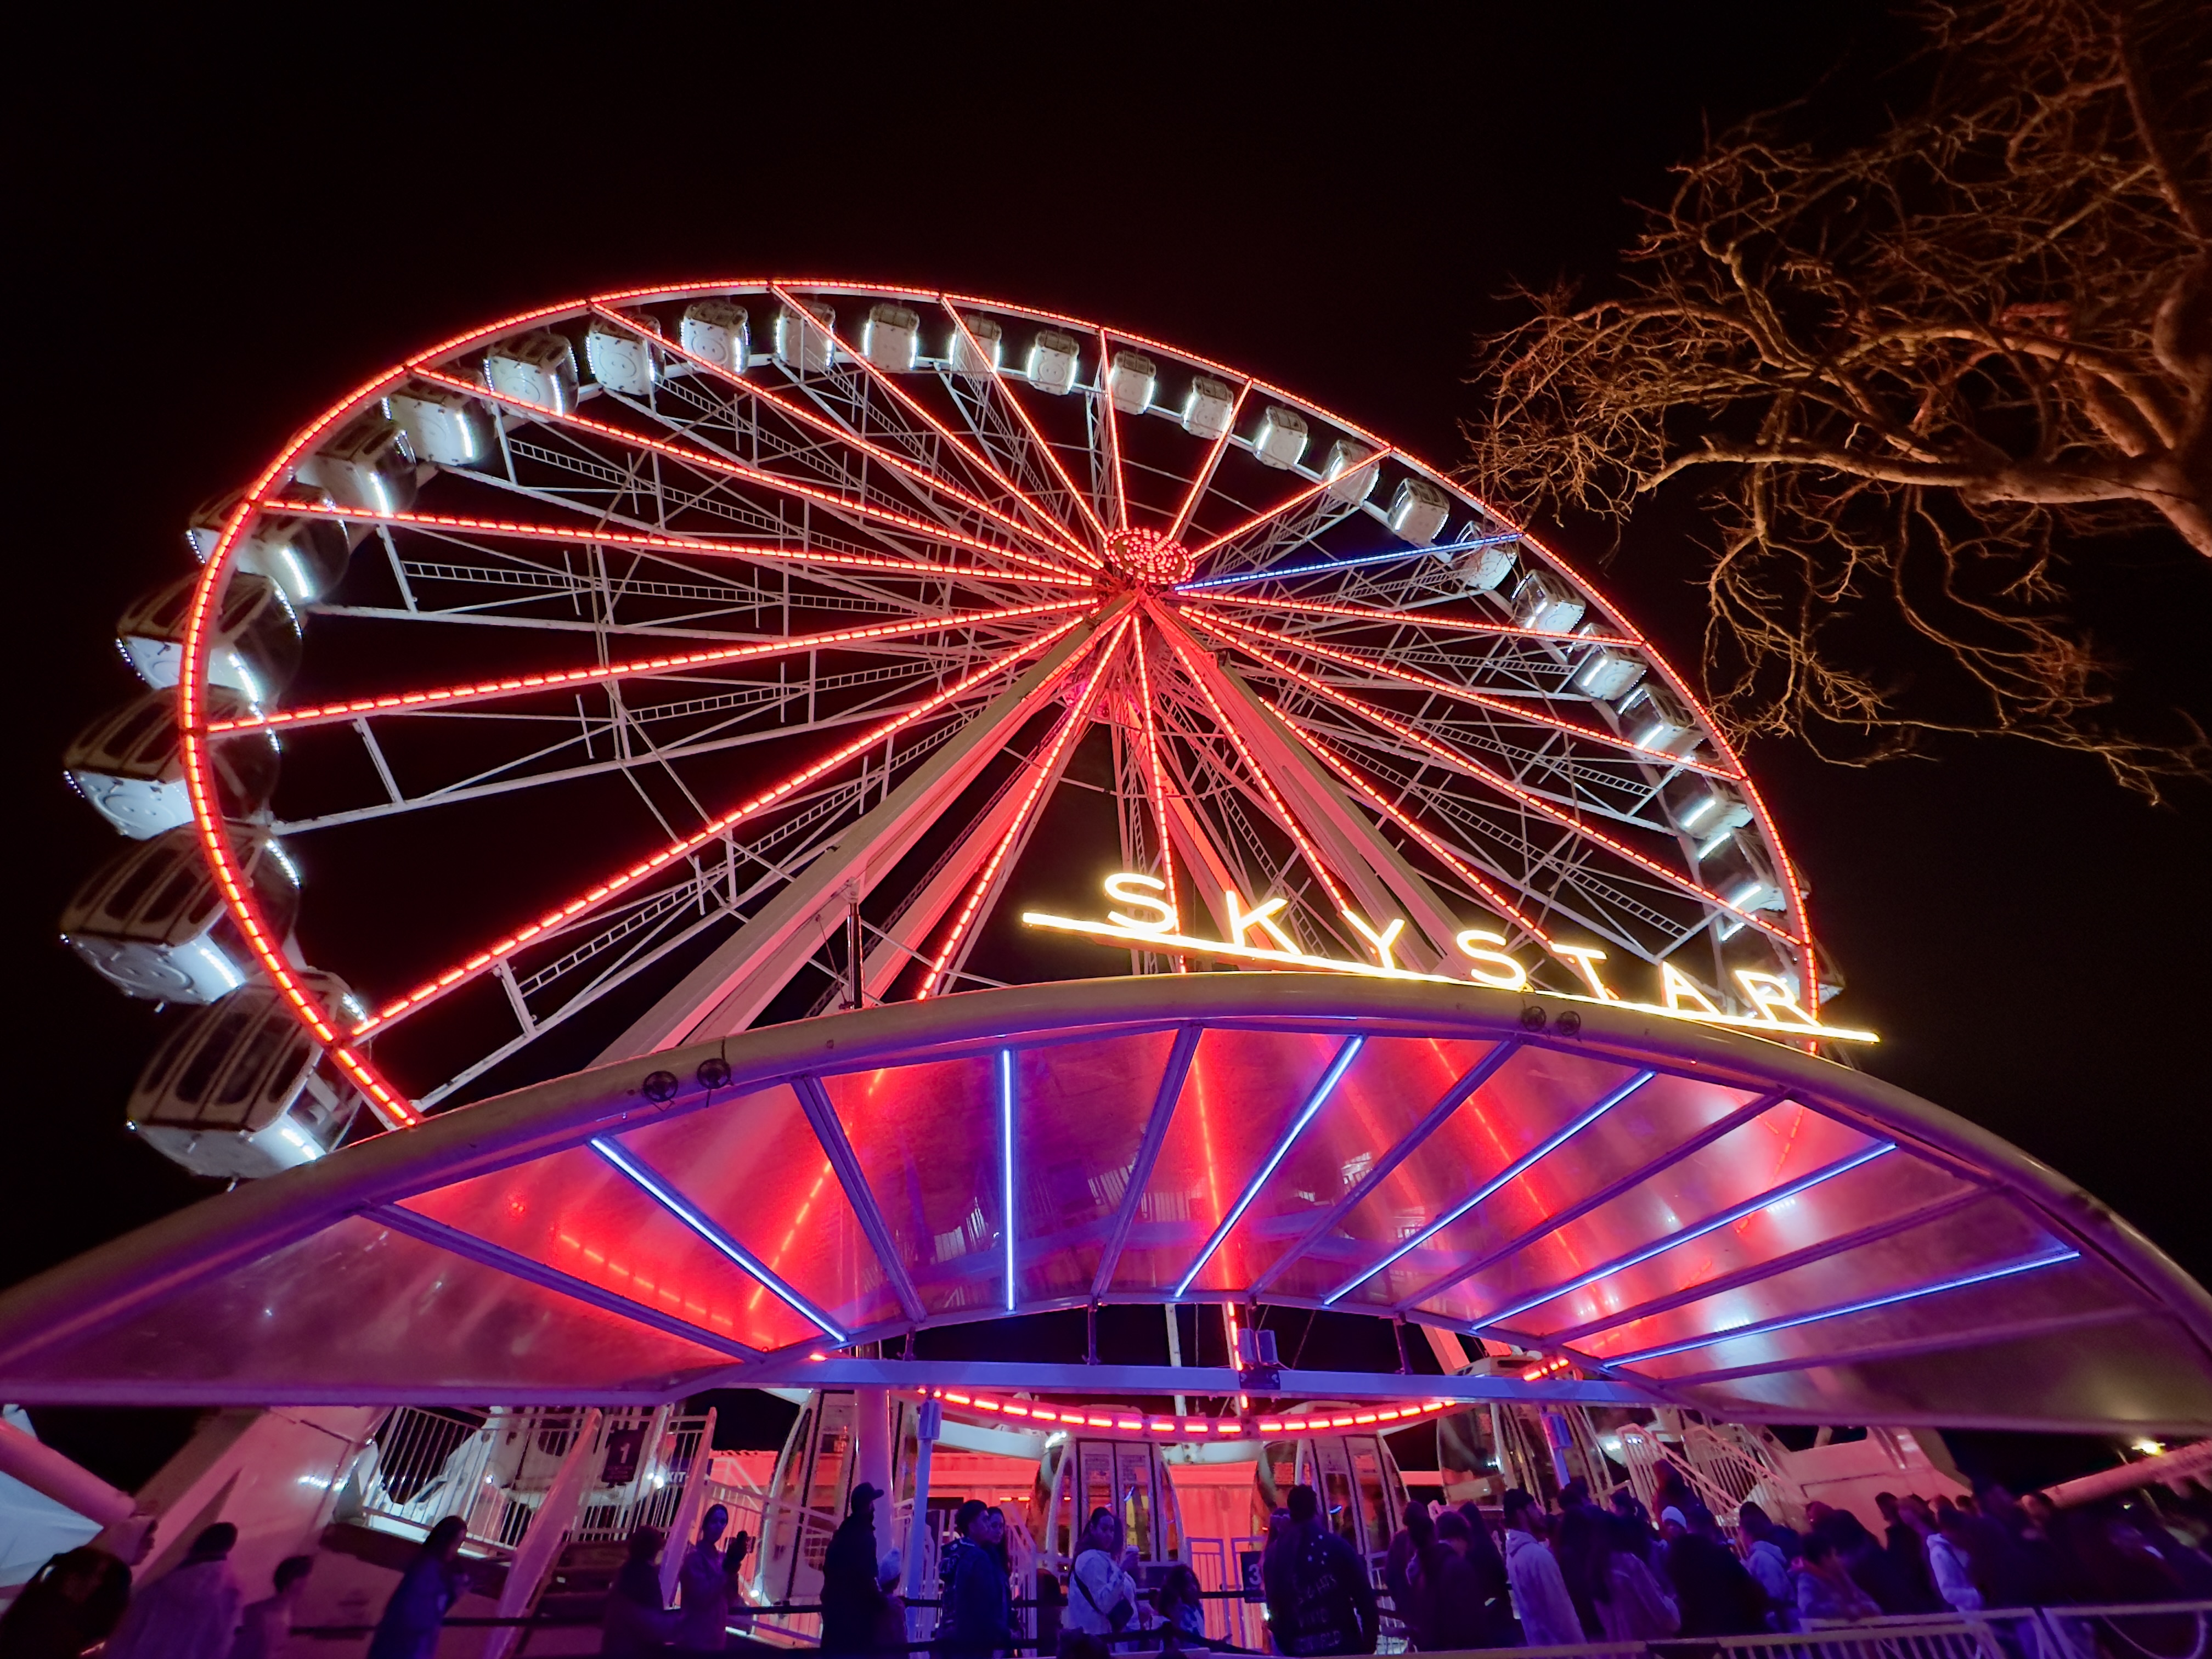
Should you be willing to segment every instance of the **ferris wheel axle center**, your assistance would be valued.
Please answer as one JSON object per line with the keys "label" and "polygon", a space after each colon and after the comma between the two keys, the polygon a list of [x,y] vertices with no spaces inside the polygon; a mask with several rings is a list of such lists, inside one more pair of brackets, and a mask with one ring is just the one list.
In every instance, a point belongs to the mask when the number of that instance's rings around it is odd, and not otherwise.
{"label": "ferris wheel axle center", "polygon": [[1109,574],[1134,587],[1166,588],[1188,580],[1195,568],[1195,557],[1185,545],[1158,532],[1141,527],[1109,531],[1104,539],[1103,557]]}

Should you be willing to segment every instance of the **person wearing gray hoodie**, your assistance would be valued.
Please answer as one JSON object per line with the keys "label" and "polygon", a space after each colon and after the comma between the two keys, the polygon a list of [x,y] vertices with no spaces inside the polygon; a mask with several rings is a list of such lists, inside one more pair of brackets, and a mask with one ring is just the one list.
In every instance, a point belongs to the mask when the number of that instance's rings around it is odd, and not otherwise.
{"label": "person wearing gray hoodie", "polygon": [[1528,1647],[1579,1644],[1587,1639],[1556,1558],[1534,1529],[1541,1523],[1537,1502],[1526,1490],[1516,1487],[1506,1493],[1504,1501],[1506,1562],[1509,1583]]}

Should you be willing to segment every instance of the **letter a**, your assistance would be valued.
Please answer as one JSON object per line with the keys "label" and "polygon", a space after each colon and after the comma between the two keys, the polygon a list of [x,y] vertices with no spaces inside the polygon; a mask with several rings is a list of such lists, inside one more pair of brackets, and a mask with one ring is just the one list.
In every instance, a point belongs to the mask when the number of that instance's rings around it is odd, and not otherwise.
{"label": "letter a", "polygon": [[1723,1012],[1693,982],[1670,963],[1662,961],[1661,967],[1662,994],[1667,1009],[1672,1012],[1686,1012],[1684,1003],[1686,999],[1695,1004],[1697,1012],[1718,1017]]}

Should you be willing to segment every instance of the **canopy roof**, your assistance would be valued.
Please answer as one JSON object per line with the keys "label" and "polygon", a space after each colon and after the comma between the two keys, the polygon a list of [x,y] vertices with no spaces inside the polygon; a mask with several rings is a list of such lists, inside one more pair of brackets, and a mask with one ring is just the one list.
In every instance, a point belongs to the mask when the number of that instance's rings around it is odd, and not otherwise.
{"label": "canopy roof", "polygon": [[1570,1356],[1589,1381],[1464,1380],[1444,1389],[1674,1402],[1741,1419],[2212,1431],[2212,1297],[2092,1197],[1996,1139],[1901,1091],[1780,1044],[1633,1012],[1483,989],[1283,973],[1218,973],[1052,983],[906,1003],[771,1027],[565,1077],[381,1136],[144,1228],[0,1297],[0,1394],[27,1401],[515,1403],[674,1397],[707,1387],[940,1376],[947,1368],[813,1356],[918,1328],[1102,1303],[1229,1300],[1396,1316]]}

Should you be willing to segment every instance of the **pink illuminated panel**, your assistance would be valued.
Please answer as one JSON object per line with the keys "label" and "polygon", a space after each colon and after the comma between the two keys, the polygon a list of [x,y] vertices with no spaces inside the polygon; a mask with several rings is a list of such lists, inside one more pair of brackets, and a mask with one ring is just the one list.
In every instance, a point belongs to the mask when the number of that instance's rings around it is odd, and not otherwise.
{"label": "pink illuminated panel", "polygon": [[[1113,1282],[1115,1289],[1148,1289],[1176,1284],[1279,1140],[1337,1054],[1343,1036],[1211,1030],[1200,1037],[1176,1111],[1132,1227]],[[1243,1287],[1252,1273],[1249,1254],[1233,1233],[1191,1285],[1194,1291]]]}
{"label": "pink illuminated panel", "polygon": [[[2052,1255],[2064,1246],[2001,1195],[1992,1195],[1864,1245],[1612,1328],[1575,1345],[1595,1357],[1636,1354],[1694,1341],[1698,1346],[1638,1361],[1638,1369],[1662,1378],[1790,1356],[1808,1356],[1898,1339],[2073,1311],[2112,1298],[2112,1287],[2081,1262],[2057,1263],[1915,1297],[1911,1291]],[[1729,1339],[1728,1331],[1901,1295],[1911,1299],[1763,1334]]]}
{"label": "pink illuminated panel", "polygon": [[935,1313],[1003,1306],[1002,1199],[996,1128],[999,1117],[994,1054],[823,1078],[822,1082],[925,1310]]}
{"label": "pink illuminated panel", "polygon": [[[1295,1274],[1282,1285],[1311,1285],[1313,1295],[1328,1295],[1346,1276],[1382,1259],[1634,1077],[1632,1067],[1533,1047],[1518,1052],[1441,1128],[1404,1161],[1382,1185],[1346,1218],[1335,1238],[1322,1240],[1316,1255],[1333,1269],[1324,1285],[1319,1274]],[[1427,1245],[1413,1250],[1350,1292],[1340,1304],[1348,1310],[1378,1304],[1389,1305],[1408,1296],[1462,1259],[1450,1244],[1455,1228],[1447,1228]],[[1480,1228],[1492,1202],[1559,1208],[1575,1195],[1547,1170],[1548,1158],[1456,1224],[1459,1228]]]}
{"label": "pink illuminated panel", "polygon": [[1015,1057],[1018,1153],[1016,1170],[1018,1289],[1024,1302],[1088,1296],[1101,1253],[1117,1214],[1174,1041],[1171,1032],[1160,1031],[1018,1051]]}
{"label": "pink illuminated panel", "polygon": [[1423,1305],[1468,1319],[1502,1315],[1535,1295],[1639,1254],[1646,1260],[1618,1267],[1596,1281],[1501,1318],[1507,1329],[1539,1331],[1581,1324],[1613,1307],[1624,1307],[1833,1235],[1838,1216],[1879,1218],[1895,1202],[1914,1206],[1940,1200],[1956,1190],[1950,1179],[1899,1152],[1890,1152],[1708,1231],[1704,1224],[1761,1197],[1877,1152],[1882,1143],[1856,1128],[1796,1104],[1786,1104],[1732,1132],[1565,1226],[1553,1230]]}
{"label": "pink illuminated panel", "polygon": [[678,1183],[689,1200],[776,1275],[848,1331],[899,1316],[900,1310],[880,1265],[791,1087],[781,1086],[623,1133],[619,1139],[660,1175]]}
{"label": "pink illuminated panel", "polygon": [[[1455,1084],[1490,1053],[1493,1044],[1436,1038],[1371,1037],[1323,1108],[1280,1164],[1264,1189],[1241,1218],[1226,1245],[1256,1279],[1301,1239],[1323,1212],[1356,1188],[1376,1164],[1405,1138]],[[1282,1283],[1285,1286],[1331,1271],[1332,1263],[1319,1269],[1291,1267]],[[1339,1265],[1332,1280],[1310,1294],[1322,1295],[1345,1275]]]}
{"label": "pink illuminated panel", "polygon": [[590,1149],[578,1146],[512,1170],[480,1176],[407,1200],[406,1207],[584,1281],[756,1348],[771,1349],[813,1337],[816,1328]]}
{"label": "pink illuminated panel", "polygon": [[350,1389],[374,1397],[478,1403],[471,1389],[512,1399],[518,1388],[601,1398],[627,1389],[665,1390],[672,1380],[722,1371],[733,1363],[726,1355],[661,1333],[396,1232],[367,1218],[352,1217],[249,1264],[233,1268],[168,1297],[131,1322],[47,1352],[14,1372],[23,1380],[103,1378],[116,1385],[141,1382],[161,1397],[238,1397],[223,1391],[242,1378],[250,1402],[324,1397]]}

